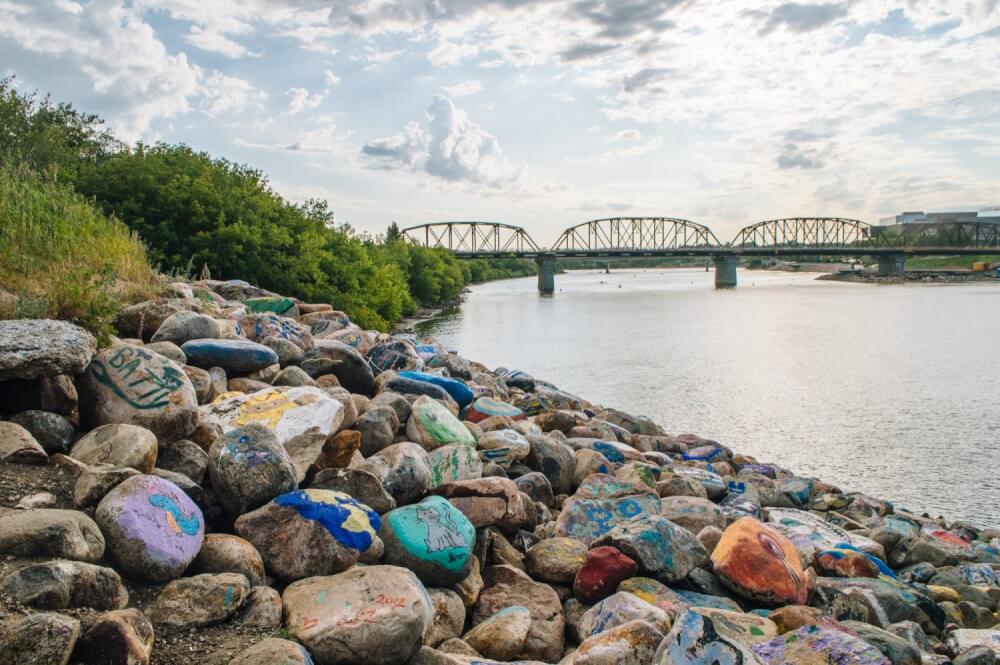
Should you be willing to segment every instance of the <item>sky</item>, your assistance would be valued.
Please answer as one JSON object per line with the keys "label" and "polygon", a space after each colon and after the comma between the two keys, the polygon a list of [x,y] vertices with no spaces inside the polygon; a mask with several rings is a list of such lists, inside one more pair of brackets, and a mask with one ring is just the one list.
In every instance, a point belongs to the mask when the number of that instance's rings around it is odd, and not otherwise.
{"label": "sky", "polygon": [[597,218],[632,215],[681,217],[709,225],[723,242],[752,221],[795,216],[842,216],[870,221],[905,210],[976,208],[1000,204],[1000,0],[846,0],[821,3],[729,0],[172,0],[0,0],[0,75],[15,75],[18,89],[43,91],[101,117],[124,140],[177,142],[262,169],[278,192],[292,200],[327,198],[339,221],[376,234],[394,221],[404,226],[443,220],[499,221],[522,226],[542,245],[552,244],[563,228]]}

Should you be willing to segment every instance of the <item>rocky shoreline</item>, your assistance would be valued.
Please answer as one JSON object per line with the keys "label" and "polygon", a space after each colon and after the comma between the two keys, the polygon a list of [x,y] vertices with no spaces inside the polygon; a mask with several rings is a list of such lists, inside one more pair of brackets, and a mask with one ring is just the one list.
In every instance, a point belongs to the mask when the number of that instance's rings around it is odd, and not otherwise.
{"label": "rocky shoreline", "polygon": [[1000,282],[1000,278],[996,277],[992,272],[957,270],[945,270],[908,270],[901,276],[880,276],[874,271],[844,271],[820,275],[816,279],[821,280],[857,283],[892,284],[905,283],[939,283]]}
{"label": "rocky shoreline", "polygon": [[127,307],[116,320],[120,336],[101,348],[87,332],[69,323],[43,320],[0,321],[0,664],[464,665],[518,662],[572,665],[995,664],[1000,653],[1000,530],[907,513],[881,497],[866,496],[749,456],[694,434],[671,434],[646,417],[590,402],[522,371],[486,367],[434,341],[362,330],[330,305],[303,303],[234,280],[171,284],[172,296]]}

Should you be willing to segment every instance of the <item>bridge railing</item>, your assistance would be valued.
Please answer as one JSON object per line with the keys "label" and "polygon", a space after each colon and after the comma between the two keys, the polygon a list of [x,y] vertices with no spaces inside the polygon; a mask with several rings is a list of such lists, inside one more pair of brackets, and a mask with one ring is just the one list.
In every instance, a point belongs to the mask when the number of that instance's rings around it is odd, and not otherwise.
{"label": "bridge railing", "polygon": [[488,255],[492,256],[537,254],[543,251],[523,228],[506,224],[494,222],[464,221],[451,221],[449,222],[436,222],[414,226],[401,230],[401,234],[410,241],[425,247],[445,249],[460,255]]}
{"label": "bridge railing", "polygon": [[600,252],[611,251],[650,252],[671,250],[721,248],[721,244],[708,227],[684,219],[661,217],[617,217],[589,221],[566,229],[552,247],[553,252]]}

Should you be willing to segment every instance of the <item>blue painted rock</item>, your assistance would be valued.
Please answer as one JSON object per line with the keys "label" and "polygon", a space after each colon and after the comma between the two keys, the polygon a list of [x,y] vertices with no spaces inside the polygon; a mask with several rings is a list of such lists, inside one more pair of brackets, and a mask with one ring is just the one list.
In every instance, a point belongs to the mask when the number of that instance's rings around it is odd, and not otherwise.
{"label": "blue painted rock", "polygon": [[198,339],[185,342],[181,348],[187,357],[189,364],[202,368],[221,367],[230,375],[247,374],[278,363],[278,357],[275,351],[267,346],[249,340],[229,339]]}
{"label": "blue painted rock", "polygon": [[745,493],[734,493],[730,492],[719,504],[720,508],[724,517],[728,520],[734,521],[744,518],[750,518],[758,520],[762,517],[762,507],[760,503],[752,499]]}
{"label": "blue painted rock", "polygon": [[591,499],[612,499],[649,493],[654,490],[644,483],[625,480],[621,480],[611,474],[593,474],[588,476],[580,483],[574,496],[578,498]]}
{"label": "blue painted rock", "polygon": [[153,432],[159,440],[172,441],[187,437],[197,425],[197,397],[193,386],[181,367],[163,356],[139,347],[120,344],[99,352],[93,359],[79,383],[81,417],[92,426],[117,423],[141,426]]}
{"label": "blue painted rock", "polygon": [[443,445],[456,444],[475,446],[476,442],[471,432],[443,405],[438,401],[422,395],[412,405],[412,411],[406,427],[407,435],[411,441],[418,443],[428,450],[432,450]]}
{"label": "blue painted rock", "polygon": [[781,480],[778,484],[777,488],[781,495],[791,507],[798,508],[807,508],[811,499],[814,484],[812,479],[799,477],[792,477]]}
{"label": "blue painted rock", "polygon": [[758,659],[748,646],[741,641],[719,631],[712,619],[689,609],[678,617],[671,630],[660,644],[652,662],[655,665],[704,665],[709,662],[718,665],[762,665],[762,661]]}
{"label": "blue painted rock", "polygon": [[475,528],[465,515],[445,499],[433,495],[416,504],[395,509],[385,515],[379,534],[385,545],[384,561],[389,564],[401,566],[410,569],[426,584],[432,586],[449,586],[463,580],[470,571],[472,548],[475,542]]}
{"label": "blue painted rock", "polygon": [[659,628],[646,621],[636,620],[616,626],[584,640],[572,655],[571,660],[563,661],[575,665],[584,665],[604,663],[615,663],[615,665],[645,665],[650,664],[664,635]]}
{"label": "blue painted rock", "polygon": [[171,342],[179,346],[190,340],[197,339],[211,339],[220,337],[220,327],[218,322],[210,316],[186,310],[182,310],[171,315],[161,324],[151,338],[151,342]]}
{"label": "blue painted rock", "polygon": [[279,495],[295,490],[297,486],[296,468],[287,451],[279,443],[273,432],[259,424],[251,424],[230,431],[213,443],[208,454],[208,470],[215,490],[221,503],[232,516],[238,516],[262,505]]}
{"label": "blue painted rock", "polygon": [[418,444],[408,441],[389,446],[366,460],[357,467],[374,475],[380,480],[385,489],[400,504],[410,503],[427,493],[432,481],[432,474],[429,464],[428,453]]}
{"label": "blue painted rock", "polygon": [[654,579],[645,577],[632,577],[621,582],[618,587],[618,592],[626,592],[634,595],[646,602],[664,611],[672,620],[689,607],[689,603],[685,602],[677,593]]}
{"label": "blue painted rock", "polygon": [[671,521],[696,534],[706,527],[711,526],[721,529],[725,529],[726,521],[718,505],[704,498],[687,496],[671,496],[662,498],[662,515]]}
{"label": "blue painted rock", "polygon": [[594,547],[588,551],[587,558],[574,579],[573,588],[574,595],[584,604],[592,604],[614,593],[620,582],[636,575],[638,571],[638,565],[634,560],[612,546]]}
{"label": "blue painted rock", "polygon": [[95,513],[95,519],[105,536],[108,550],[120,569],[130,576],[150,582],[163,582],[179,577],[199,553],[204,537],[204,522],[201,510],[180,488],[170,481],[152,475],[138,475],[126,479],[109,492],[100,502]]}
{"label": "blue painted rock", "polygon": [[202,422],[218,425],[225,433],[252,424],[258,424],[273,432],[278,442],[288,453],[295,465],[297,481],[301,482],[309,468],[319,457],[328,438],[337,431],[343,421],[345,410],[340,402],[322,389],[311,387],[286,388],[281,387],[262,390],[251,394],[223,395],[214,402],[201,408]]}
{"label": "blue painted rock", "polygon": [[727,490],[725,481],[719,475],[709,471],[695,467],[678,465],[669,467],[663,470],[679,475],[683,475],[694,479],[700,483],[707,492],[708,498],[713,499],[718,499],[722,497],[726,494]]}
{"label": "blue painted rock", "polygon": [[351,321],[346,313],[336,310],[327,310],[304,313],[300,316],[300,321],[304,324],[311,326],[314,337],[321,337],[325,335],[348,327],[352,325]]}
{"label": "blue painted rock", "polygon": [[168,583],[157,596],[153,603],[146,608],[145,613],[154,624],[175,627],[194,628],[207,626],[228,620],[243,606],[250,593],[250,583],[244,575],[236,573],[221,573],[217,574],[203,574],[186,577]]}
{"label": "blue painted rock", "polygon": [[518,388],[529,393],[535,391],[535,379],[528,373],[518,370],[508,370],[500,367],[496,372],[497,377],[509,386]]}
{"label": "blue painted rock", "polygon": [[578,636],[583,640],[625,623],[638,620],[645,621],[663,632],[669,631],[671,623],[670,616],[663,610],[628,592],[619,591],[598,602],[584,613],[577,624]]}
{"label": "blue painted rock", "polygon": [[377,372],[384,372],[392,370],[401,370],[412,369],[420,366],[422,362],[415,350],[413,343],[398,338],[376,344],[369,353],[368,358]]}
{"label": "blue painted rock", "polygon": [[473,401],[474,397],[472,391],[461,381],[433,374],[410,371],[402,371],[398,374],[404,378],[425,382],[435,385],[445,390],[459,406],[462,410]]}
{"label": "blue painted rock", "polygon": [[644,461],[641,453],[630,446],[614,441],[608,441],[590,438],[569,438],[566,443],[576,449],[591,449],[601,454],[614,464],[620,464],[630,461]]}
{"label": "blue painted rock", "polygon": [[787,663],[796,663],[796,665],[827,665],[831,663],[849,663],[853,665],[890,665],[890,661],[875,647],[860,638],[841,630],[817,626],[804,626],[799,629],[753,646],[753,651],[764,665],[783,665]]}
{"label": "blue painted rock", "polygon": [[470,630],[462,637],[463,641],[485,657],[501,661],[511,661],[522,651],[530,630],[532,621],[530,609],[520,606],[513,606],[502,609]]}
{"label": "blue painted rock", "polygon": [[[485,454],[486,458],[497,462],[501,467],[509,468],[511,464],[524,460],[530,452],[530,444],[524,436],[515,430],[511,429],[501,429],[487,432],[480,436],[475,446]],[[507,451],[499,458],[490,454],[494,451]]]}
{"label": "blue painted rock", "polygon": [[302,325],[291,318],[285,317],[272,313],[254,313],[244,317],[238,322],[244,335],[251,341],[260,342],[271,337],[277,337],[293,343],[304,351],[310,351],[314,345],[313,337],[308,327]]}
{"label": "blue painted rock", "polygon": [[417,380],[387,373],[379,378],[379,390],[413,397],[426,396],[447,403],[454,401],[445,389],[432,383]]}
{"label": "blue painted rock", "polygon": [[522,475],[514,479],[519,491],[524,493],[534,501],[538,502],[550,507],[553,506],[555,499],[551,485],[547,477],[540,472],[535,471]]}
{"label": "blue painted rock", "polygon": [[607,499],[591,499],[571,497],[565,502],[556,523],[556,534],[579,539],[588,544],[609,531],[619,524],[642,514],[659,514],[660,498],[655,494],[639,494]]}
{"label": "blue painted rock", "polygon": [[117,467],[131,467],[143,473],[151,473],[156,462],[158,454],[157,438],[154,433],[143,427],[124,424],[111,424],[97,427],[77,441],[70,451],[69,456],[88,465],[106,464]]}
{"label": "blue painted rock", "polygon": [[314,661],[304,646],[293,641],[277,638],[268,638],[257,643],[239,653],[234,659],[230,661],[229,665],[314,665]]}
{"label": "blue painted rock", "polygon": [[771,604],[806,604],[809,592],[804,571],[794,545],[779,532],[752,518],[746,517],[735,522],[727,528],[711,556],[715,572],[726,585],[748,598]]}
{"label": "blue painted rock", "polygon": [[632,519],[622,522],[594,541],[593,546],[611,545],[626,554],[637,562],[641,571],[667,582],[683,580],[690,571],[706,562],[708,554],[703,546],[692,533],[662,516],[649,514],[640,514]]}
{"label": "blue painted rock", "polygon": [[463,480],[477,479],[482,476],[482,462],[473,447],[462,444],[453,444],[437,448],[428,454],[428,458],[431,471],[431,488],[437,487],[443,484]]}
{"label": "blue painted rock", "polygon": [[689,606],[694,607],[705,607],[721,609],[739,612],[741,609],[740,605],[730,598],[692,591],[684,589],[678,589],[674,591],[680,599]]}
{"label": "blue painted rock", "polygon": [[572,583],[587,557],[587,546],[577,539],[556,537],[543,540],[529,548],[525,554],[524,560],[525,568],[533,577],[546,582],[561,584]]}
{"label": "blue painted rock", "polygon": [[373,545],[380,523],[379,514],[345,494],[328,490],[307,489],[282,494],[267,504],[238,518],[234,525],[237,533],[256,547],[263,559],[269,573],[283,580],[290,581],[318,575],[327,575],[345,570],[356,563],[359,557]]}
{"label": "blue painted rock", "polygon": [[497,416],[509,417],[513,420],[521,420],[525,418],[524,412],[520,409],[508,403],[489,397],[484,396],[478,398],[468,407],[463,415],[464,419],[470,422],[477,423],[490,417]]}
{"label": "blue painted rock", "polygon": [[927,596],[913,588],[888,578],[841,578],[819,577],[817,581],[813,605],[833,609],[837,619],[859,619],[887,629],[890,624],[902,621],[918,621],[928,619],[940,627],[944,626],[944,617],[936,604]]}
{"label": "blue painted rock", "polygon": [[352,393],[370,396],[375,392],[374,375],[366,360],[357,350],[352,347],[337,341],[320,339],[315,341],[315,348],[306,353],[306,360],[313,359],[323,359],[331,362],[330,373],[336,376],[341,385]]}
{"label": "blue painted rock", "polygon": [[325,665],[401,665],[408,662],[421,645],[423,636],[431,627],[433,620],[433,608],[425,588],[412,572],[395,566],[377,565],[355,568],[333,576],[314,577],[293,583],[286,588],[282,598],[287,628],[296,639],[306,646],[318,663]]}

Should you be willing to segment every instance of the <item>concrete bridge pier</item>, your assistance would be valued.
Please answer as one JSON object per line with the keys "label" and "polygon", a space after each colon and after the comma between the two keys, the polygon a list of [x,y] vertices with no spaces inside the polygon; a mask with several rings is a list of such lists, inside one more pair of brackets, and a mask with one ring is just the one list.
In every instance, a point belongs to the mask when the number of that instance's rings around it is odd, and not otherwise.
{"label": "concrete bridge pier", "polygon": [[891,254],[878,256],[877,276],[897,276],[902,277],[905,271],[905,256],[902,254]]}
{"label": "concrete bridge pier", "polygon": [[717,255],[712,258],[715,266],[715,288],[733,288],[737,286],[737,257],[732,255]]}
{"label": "concrete bridge pier", "polygon": [[554,293],[555,255],[549,254],[544,254],[536,256],[535,261],[537,266],[538,284],[539,293],[543,295],[550,295]]}

